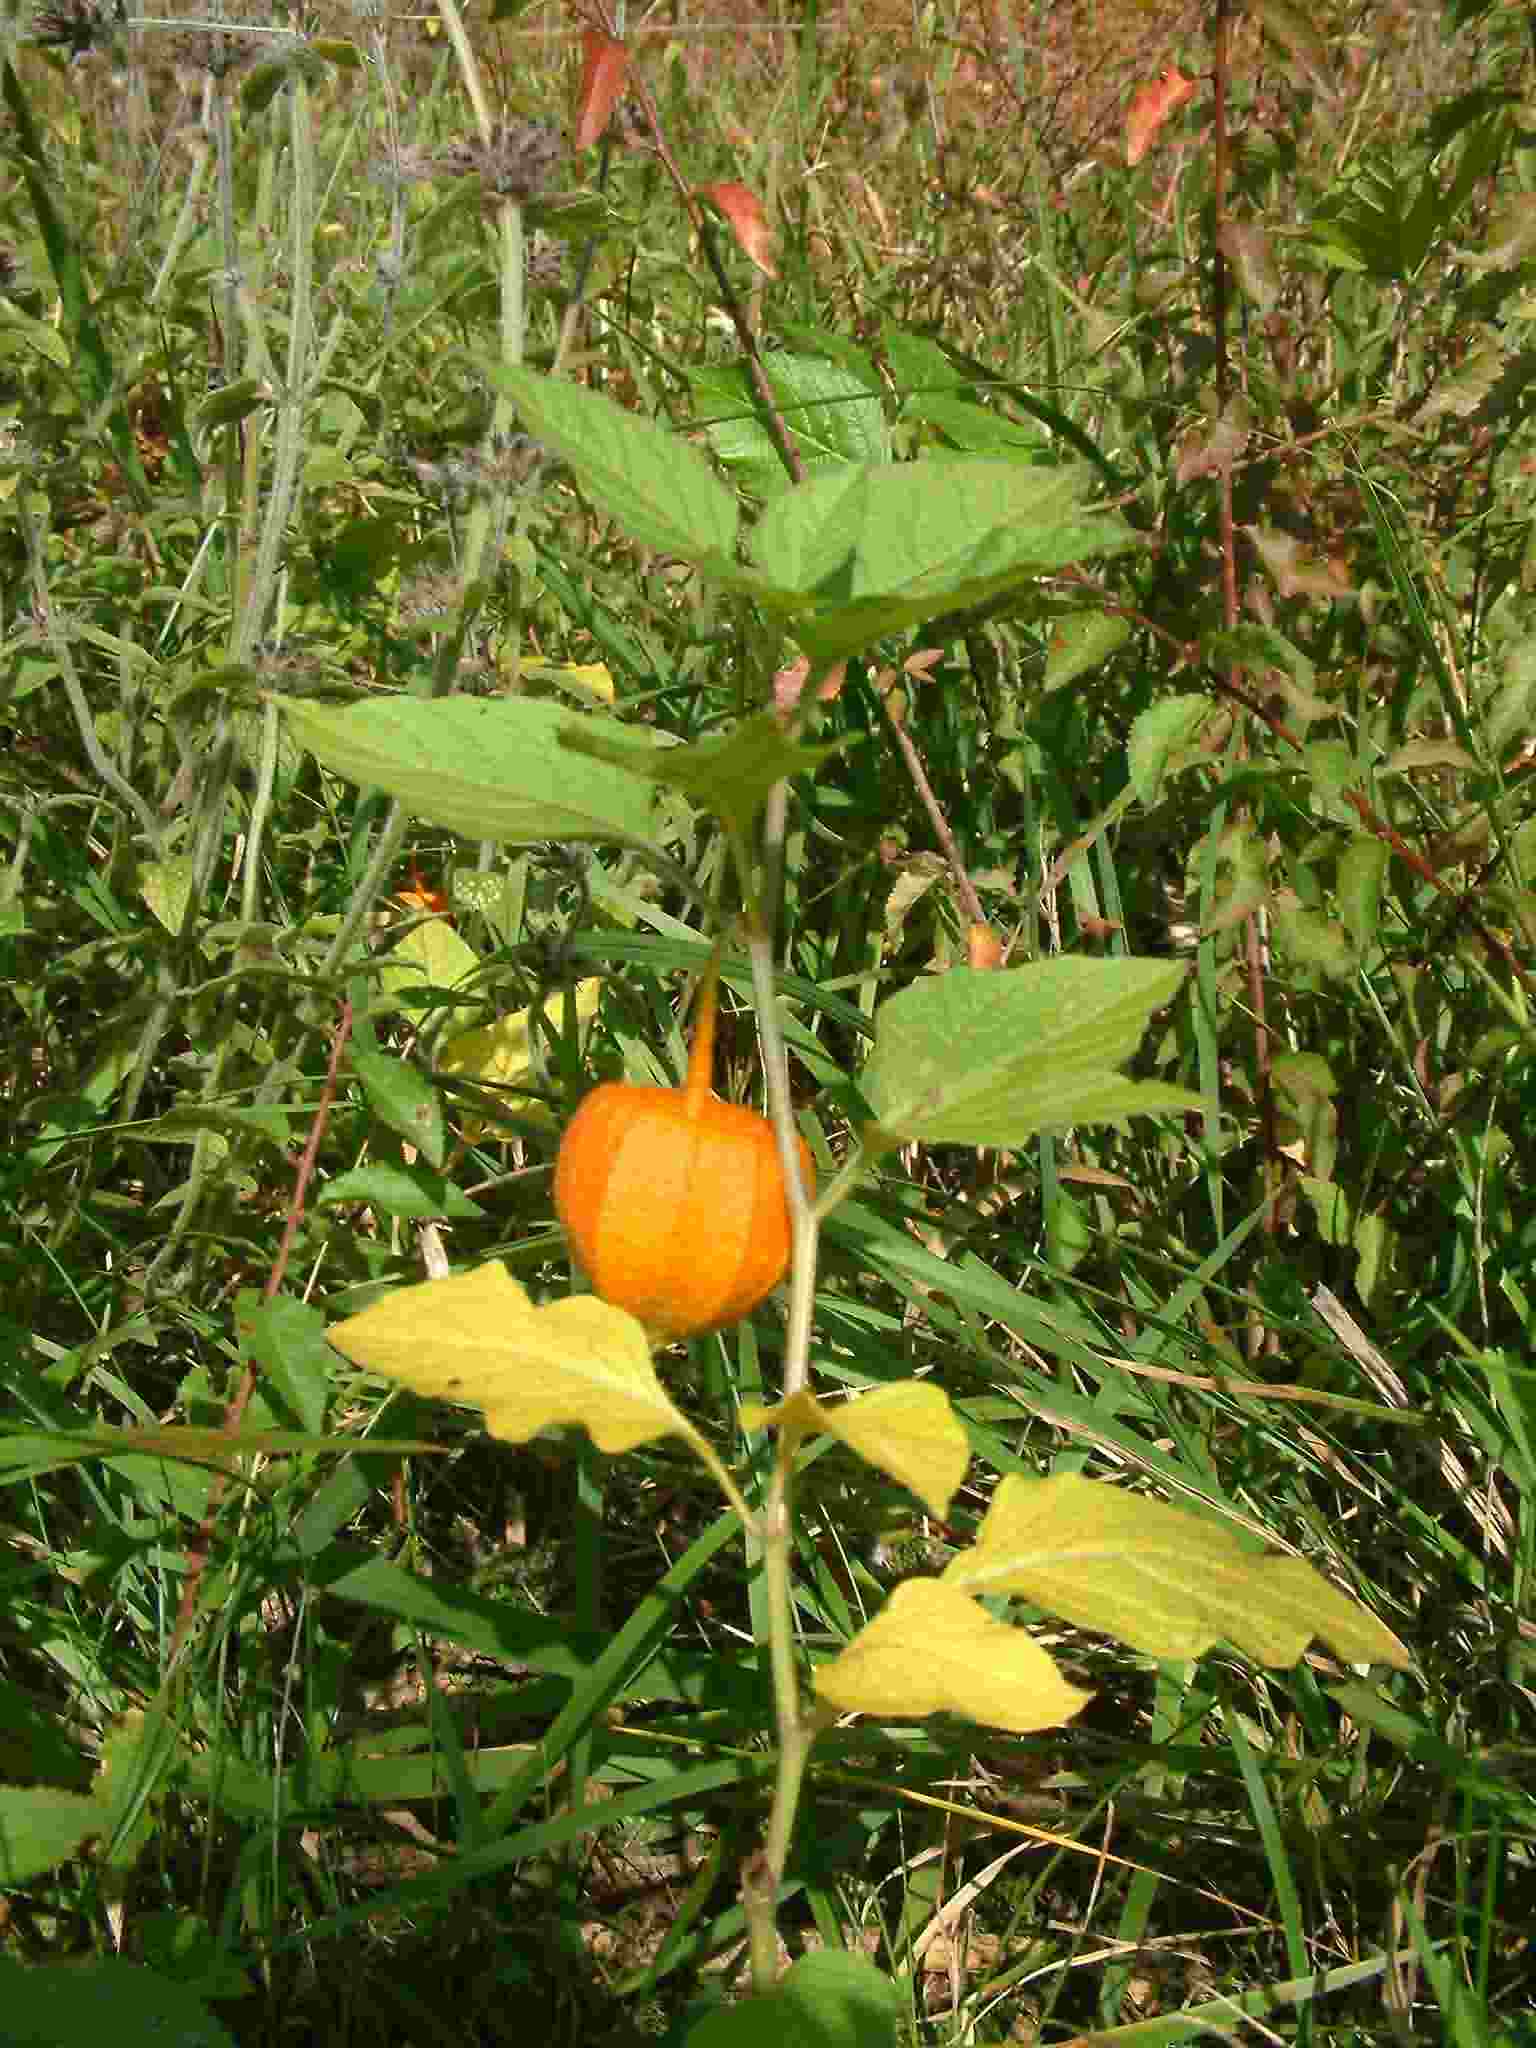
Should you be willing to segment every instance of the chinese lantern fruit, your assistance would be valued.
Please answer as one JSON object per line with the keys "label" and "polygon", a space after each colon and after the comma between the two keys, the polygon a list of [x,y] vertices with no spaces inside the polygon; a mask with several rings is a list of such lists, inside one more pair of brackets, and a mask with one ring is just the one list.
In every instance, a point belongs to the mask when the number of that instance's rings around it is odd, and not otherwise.
{"label": "chinese lantern fruit", "polygon": [[[553,1188],[558,1215],[598,1297],[633,1314],[659,1342],[722,1328],[744,1317],[782,1278],[790,1262],[791,1228],[783,1176],[771,1123],[750,1108],[723,1102],[711,1092],[716,991],[712,971],[704,983],[686,1083],[681,1090],[605,1083],[587,1095],[567,1129],[558,1152]],[[797,1140],[804,1185],[813,1192],[814,1174],[808,1149]]]}

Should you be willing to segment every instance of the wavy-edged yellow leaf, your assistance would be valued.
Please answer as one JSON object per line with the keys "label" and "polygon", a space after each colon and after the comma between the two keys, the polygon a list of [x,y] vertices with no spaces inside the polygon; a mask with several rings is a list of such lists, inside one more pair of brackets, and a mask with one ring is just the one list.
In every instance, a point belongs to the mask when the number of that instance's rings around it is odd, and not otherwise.
{"label": "wavy-edged yellow leaf", "polygon": [[844,1403],[826,1405],[804,1390],[771,1408],[745,1403],[741,1420],[750,1428],[788,1424],[809,1433],[822,1432],[836,1437],[869,1463],[915,1493],[937,1518],[944,1519],[969,1462],[969,1441],[944,1391],[930,1382],[905,1382],[875,1389]]}
{"label": "wavy-edged yellow leaf", "polygon": [[918,1718],[948,1710],[977,1722],[1022,1734],[1060,1725],[1076,1716],[1092,1696],[1064,1680],[1050,1656],[1026,1631],[992,1618],[973,1600],[939,1580],[917,1579],[900,1584],[878,1616],[833,1660],[816,1670],[817,1693],[839,1710],[888,1717]]}
{"label": "wavy-edged yellow leaf", "polygon": [[590,1296],[574,1296],[538,1308],[499,1261],[468,1272],[403,1288],[327,1331],[330,1342],[356,1364],[421,1394],[482,1408],[490,1435],[521,1443],[550,1425],[580,1423],[601,1451],[616,1454],[663,1435],[678,1434],[694,1442],[697,1433],[667,1397],[653,1369],[644,1329],[631,1316]]}
{"label": "wavy-edged yellow leaf", "polygon": [[1348,1662],[1410,1666],[1412,1657],[1391,1631],[1299,1557],[1255,1554],[1232,1528],[1100,1481],[1066,1473],[1042,1480],[1013,1476],[1002,1479],[972,1548],[951,1560],[943,1582],[964,1593],[1018,1595],[1077,1625],[1111,1634],[1143,1653],[1162,1658],[1193,1658],[1222,1639],[1267,1666],[1293,1665],[1315,1636]]}
{"label": "wavy-edged yellow leaf", "polygon": [[[533,1066],[530,1007],[503,1016],[490,1026],[459,1033],[440,1048],[436,1063],[440,1071],[506,1089],[529,1076]],[[578,1020],[585,1024],[596,1014],[603,985],[602,977],[589,977],[578,984],[573,996]],[[550,1117],[548,1106],[534,1097],[511,1092],[500,1097],[509,1112],[522,1116]],[[566,992],[557,990],[543,1003],[544,1016],[557,1031],[564,1020]],[[515,1133],[493,1121],[466,1122],[465,1135],[473,1143],[483,1131],[511,1136]]]}

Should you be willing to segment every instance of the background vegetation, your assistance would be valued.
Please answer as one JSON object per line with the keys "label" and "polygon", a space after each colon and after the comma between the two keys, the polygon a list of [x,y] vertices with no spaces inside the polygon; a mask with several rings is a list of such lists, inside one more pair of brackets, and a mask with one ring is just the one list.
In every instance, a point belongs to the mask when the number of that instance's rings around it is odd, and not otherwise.
{"label": "background vegetation", "polygon": [[[72,0],[8,20],[0,169],[0,1389],[3,1963],[127,1956],[178,1982],[248,2043],[675,2042],[742,1972],[738,1870],[762,1831],[765,1704],[755,1575],[667,1444],[608,1464],[563,1438],[509,1451],[462,1414],[393,1396],[325,1350],[323,1326],[432,1266],[501,1256],[537,1295],[569,1285],[549,1192],[557,1131],[593,1077],[677,1078],[679,969],[697,969],[724,843],[680,811],[666,861],[555,843],[503,848],[392,827],[386,799],[323,774],[284,731],[271,696],[531,691],[693,739],[730,730],[789,656],[750,609],[623,538],[523,434],[485,373],[508,344],[690,434],[753,503],[781,485],[743,334],[807,463],[976,450],[1030,465],[1087,462],[1139,545],[852,660],[817,734],[843,750],[791,788],[779,947],[801,1128],[828,1163],[862,1113],[848,1077],[878,999],[973,952],[1188,955],[1189,988],[1148,1039],[1139,1072],[1200,1091],[1210,1116],[1061,1133],[1016,1156],[908,1146],[827,1228],[814,1363],[828,1388],[933,1374],[962,1410],[976,1455],[953,1529],[831,1452],[811,1464],[796,1610],[808,1646],[834,1643],[973,1530],[997,1474],[1087,1471],[1226,1512],[1311,1558],[1404,1638],[1416,1668],[1368,1680],[1319,1653],[1278,1674],[1220,1652],[1174,1667],[1066,1630],[1051,1647],[1096,1700],[1071,1729],[1020,1739],[944,1722],[849,1729],[813,1765],[782,1923],[789,1945],[862,1949],[897,1976],[915,2041],[1177,2040],[1210,2030],[1346,2040],[1528,2040],[1536,1825],[1532,968],[1536,217],[1525,15],[1499,7],[1140,8],[686,9],[631,18],[632,88],[595,149],[569,149],[583,22],[555,5],[469,20],[494,133],[483,139],[445,17],[338,11],[177,30]],[[775,1386],[773,1308],[667,1359],[668,1384],[742,1457],[738,1404]],[[773,231],[770,273],[680,191],[727,184],[755,194]],[[758,1086],[746,977],[726,970],[729,1092]],[[430,1083],[449,1135],[435,1164],[388,1081],[404,1065]],[[564,1741],[516,1812],[496,1804],[558,1719]],[[166,1457],[165,1424],[207,1427],[209,1466]],[[461,1034],[511,1017],[499,1066],[465,1058]],[[510,271],[498,195],[534,230]],[[239,1431],[267,1433],[230,1481],[219,1454]]]}

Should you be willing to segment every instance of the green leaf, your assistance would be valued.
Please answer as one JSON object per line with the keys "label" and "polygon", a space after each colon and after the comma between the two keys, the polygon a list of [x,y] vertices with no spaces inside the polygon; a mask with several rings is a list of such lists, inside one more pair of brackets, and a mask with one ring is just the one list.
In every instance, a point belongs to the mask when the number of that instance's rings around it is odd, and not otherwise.
{"label": "green leaf", "polygon": [[903,408],[903,418],[922,420],[936,428],[950,447],[959,453],[992,455],[1020,463],[1037,464],[1051,459],[1049,446],[1037,428],[992,409],[942,392],[911,399]]}
{"label": "green leaf", "polygon": [[653,748],[641,754],[631,741],[614,748],[607,736],[577,725],[566,735],[565,743],[573,749],[614,763],[655,783],[680,790],[698,807],[711,811],[739,834],[748,834],[771,788],[779,781],[803,773],[812,773],[838,750],[838,746],[809,746],[789,739],[774,712],[765,711],[741,722],[729,735],[671,748]]}
{"label": "green leaf", "polygon": [[1306,11],[1288,4],[1288,0],[1251,0],[1254,13],[1267,32],[1271,35],[1319,81],[1328,80],[1328,41]]}
{"label": "green leaf", "polygon": [[318,1205],[326,1207],[363,1202],[391,1216],[415,1220],[442,1218],[478,1221],[486,1212],[445,1177],[422,1167],[410,1167],[381,1160],[347,1171],[326,1182],[317,1196]]}
{"label": "green leaf", "polygon": [[1085,473],[1078,468],[1032,469],[985,457],[861,468],[802,485],[775,500],[752,533],[751,554],[774,585],[818,599],[817,615],[793,628],[807,650],[835,659],[887,631],[985,600],[1017,584],[1090,554],[1117,550],[1131,544],[1131,532],[1117,516],[1084,509]]}
{"label": "green leaf", "polygon": [[136,1126],[135,1139],[140,1142],[183,1144],[200,1131],[212,1132],[233,1144],[285,1151],[292,1137],[287,1113],[275,1105],[232,1108],[197,1102],[179,1104],[151,1123]]}
{"label": "green leaf", "polygon": [[655,1375],[644,1330],[633,1318],[591,1296],[572,1296],[539,1309],[498,1261],[472,1271],[396,1290],[380,1302],[330,1330],[330,1342],[356,1364],[424,1394],[482,1408],[490,1434],[518,1443],[555,1424],[581,1423],[604,1452],[623,1452],[661,1435],[676,1434],[697,1442],[695,1430],[668,1399]]}
{"label": "green leaf", "polygon": [[176,1738],[162,1708],[130,1709],[109,1727],[102,1745],[101,1766],[93,1791],[102,1819],[98,1859],[103,1867],[122,1872],[131,1869],[153,1833],[155,1819],[150,1802],[167,1778],[175,1760]]}
{"label": "green leaf", "polygon": [[[851,370],[818,355],[779,351],[765,356],[763,365],[774,400],[798,447],[809,477],[861,462],[889,462],[891,450],[880,394]],[[689,380],[702,427],[719,461],[758,496],[772,496],[790,485],[777,448],[760,418],[758,397],[743,365],[713,365],[691,372]]]}
{"label": "green leaf", "polygon": [[71,358],[68,346],[62,335],[47,322],[33,319],[14,305],[8,297],[0,296],[0,335],[13,337],[30,346],[59,369],[69,370]]}
{"label": "green leaf", "polygon": [[1348,932],[1342,924],[1320,912],[1298,906],[1292,901],[1276,898],[1272,912],[1276,944],[1287,960],[1303,970],[1316,969],[1334,979],[1347,979],[1354,974],[1358,962]]}
{"label": "green leaf", "polygon": [[1298,1176],[1297,1186],[1312,1210],[1317,1229],[1324,1242],[1339,1248],[1350,1246],[1353,1242],[1355,1222],[1351,1200],[1346,1190],[1336,1182],[1322,1180],[1310,1175]]}
{"label": "green leaf", "polygon": [[[59,299],[62,322],[73,341],[73,356],[91,401],[99,406],[110,401],[114,386],[113,362],[91,302],[79,240],[57,204],[48,173],[49,154],[39,135],[19,76],[8,57],[0,57],[0,90],[16,132],[10,153],[25,181]],[[142,482],[142,469],[134,452],[133,473]],[[122,427],[120,410],[114,416],[114,428]],[[114,432],[114,440],[122,447],[120,432]]]}
{"label": "green leaf", "polygon": [[1064,1474],[1040,1481],[1012,1475],[1002,1479],[972,1549],[951,1560],[940,1583],[973,1596],[1011,1593],[1077,1625],[1114,1635],[1142,1653],[1162,1658],[1193,1658],[1223,1639],[1267,1666],[1293,1665],[1313,1638],[1324,1640],[1347,1662],[1410,1666],[1410,1654],[1388,1629],[1300,1558],[1255,1554],[1232,1527],[1080,1475]]}
{"label": "green leaf", "polygon": [[354,1050],[352,1064],[373,1115],[417,1149],[431,1166],[440,1169],[446,1156],[445,1124],[438,1090],[407,1061],[374,1051]]}
{"label": "green leaf", "polygon": [[1374,942],[1379,927],[1382,891],[1391,856],[1389,846],[1373,835],[1361,833],[1355,836],[1339,861],[1337,883],[1340,910],[1345,927],[1358,953],[1365,953]]}
{"label": "green leaf", "polygon": [[1181,694],[1155,702],[1135,719],[1127,744],[1127,762],[1130,779],[1140,802],[1148,808],[1159,800],[1165,779],[1208,757],[1200,740],[1218,712],[1207,696]]}
{"label": "green leaf", "polygon": [[239,94],[242,107],[247,117],[254,117],[267,110],[278,93],[288,82],[292,74],[292,62],[286,57],[262,61],[248,72],[240,85]]}
{"label": "green leaf", "polygon": [[235,1297],[235,1327],[239,1340],[262,1369],[262,1389],[276,1402],[280,1419],[311,1433],[319,1433],[324,1427],[329,1396],[332,1361],[325,1339],[325,1319],[320,1310],[283,1293],[265,1300],[253,1290],[244,1289]]}
{"label": "green leaf", "polygon": [[1292,709],[1305,718],[1326,716],[1332,708],[1314,692],[1315,664],[1289,639],[1276,629],[1251,620],[1228,629],[1215,630],[1201,638],[1202,656],[1213,665],[1234,664],[1281,691]]}
{"label": "green leaf", "polygon": [[897,2048],[902,2036],[902,2001],[896,1985],[866,1958],[835,1949],[821,1949],[802,1956],[772,1990],[710,2013],[688,2030],[683,2048]]}
{"label": "green leaf", "polygon": [[104,2039],[132,2048],[151,2043],[175,2044],[175,2048],[234,2048],[232,2036],[189,1989],[139,1965],[116,1958],[25,1967],[7,1958],[0,1960],[0,2000],[6,2048],[99,2048]]}
{"label": "green leaf", "polygon": [[644,782],[635,775],[579,755],[561,743],[574,727],[586,726],[646,755],[651,744],[615,720],[604,720],[541,700],[452,697],[437,702],[395,697],[336,709],[296,699],[278,700],[298,738],[327,768],[360,784],[376,786],[401,799],[417,817],[467,836],[519,843],[551,838],[638,843],[650,838],[653,800]]}
{"label": "green leaf", "polygon": [[576,385],[516,366],[497,364],[487,370],[492,382],[515,401],[529,430],[564,459],[586,491],[635,541],[696,562],[714,556],[731,559],[739,521],[735,500],[711,473],[704,459],[681,437],[625,410],[607,398]]}
{"label": "green leaf", "polygon": [[1064,959],[1042,962],[1003,973],[959,968],[913,985],[876,1012],[876,1044],[860,1083],[882,1130],[920,1142],[1002,1146],[1019,1145],[1039,1130],[1140,1114],[1202,1109],[1203,1099],[1186,1090],[1126,1080],[1114,1069],[1134,1052],[1152,1012],[1171,1001],[1185,977],[1184,966],[1169,961]]}
{"label": "green leaf", "polygon": [[884,1717],[923,1718],[937,1711],[955,1712],[977,1722],[1022,1734],[1060,1725],[1080,1712],[1093,1695],[1067,1683],[1046,1651],[1025,1630],[994,1618],[963,1590],[934,1579],[912,1579],[900,1584],[878,1616],[834,1659],[817,1667],[814,1684],[819,1695],[840,1710]]}
{"label": "green leaf", "polygon": [[1361,778],[1359,767],[1347,742],[1335,739],[1308,742],[1301,756],[1312,785],[1312,803],[1321,815],[1337,822],[1353,822],[1357,814],[1344,800],[1344,792],[1359,785]]}
{"label": "green leaf", "polygon": [[193,415],[193,422],[199,430],[206,432],[235,425],[257,410],[274,403],[275,394],[266,380],[252,377],[238,380],[221,387],[198,406]]}
{"label": "green leaf", "polygon": [[19,1886],[75,1857],[85,1842],[103,1829],[103,1812],[92,1796],[74,1794],[49,1787],[21,1787],[0,1785],[0,1885]]}
{"label": "green leaf", "polygon": [[1131,626],[1121,615],[1099,611],[1084,611],[1064,615],[1053,623],[1047,647],[1047,658],[1044,682],[1047,691],[1055,690],[1098,667],[1131,637]]}
{"label": "green leaf", "polygon": [[98,1459],[111,1460],[122,1467],[153,1468],[172,1462],[218,1470],[236,1481],[242,1478],[242,1460],[251,1456],[425,1452],[435,1447],[421,1442],[370,1438],[367,1442],[289,1432],[248,1429],[233,1437],[224,1429],[188,1427],[115,1428],[100,1426],[80,1430],[18,1431],[0,1429],[0,1484],[37,1477],[46,1472]]}

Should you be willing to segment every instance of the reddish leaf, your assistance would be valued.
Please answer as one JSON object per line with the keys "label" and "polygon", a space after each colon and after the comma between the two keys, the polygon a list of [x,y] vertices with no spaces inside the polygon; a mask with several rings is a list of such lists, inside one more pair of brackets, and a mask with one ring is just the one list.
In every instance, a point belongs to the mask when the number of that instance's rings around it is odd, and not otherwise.
{"label": "reddish leaf", "polygon": [[[796,710],[810,673],[810,659],[802,656],[775,674],[773,681],[773,707],[781,721],[788,721]],[[847,662],[837,662],[824,674],[817,690],[817,700],[823,702],[835,700],[840,693],[846,670]]]}
{"label": "reddish leaf", "polygon": [[451,917],[451,903],[448,894],[431,887],[423,878],[418,867],[413,862],[411,870],[411,883],[409,887],[396,893],[394,900],[412,910],[422,910]]}
{"label": "reddish leaf", "polygon": [[1176,66],[1168,66],[1156,81],[1140,86],[1132,97],[1126,120],[1127,161],[1131,165],[1138,163],[1152,145],[1162,125],[1191,98],[1196,89],[1195,81],[1182,74]]}
{"label": "reddish leaf", "polygon": [[698,196],[710,202],[727,221],[740,247],[756,267],[770,277],[778,274],[771,255],[773,232],[759,201],[749,189],[739,183],[721,182],[698,188]]}
{"label": "reddish leaf", "polygon": [[967,963],[973,970],[990,971],[1000,969],[1004,960],[1004,947],[995,929],[985,922],[971,922],[967,932]]}
{"label": "reddish leaf", "polygon": [[628,61],[627,46],[592,28],[586,28],[582,35],[584,58],[573,132],[573,147],[578,150],[590,147],[601,135],[624,86]]}

